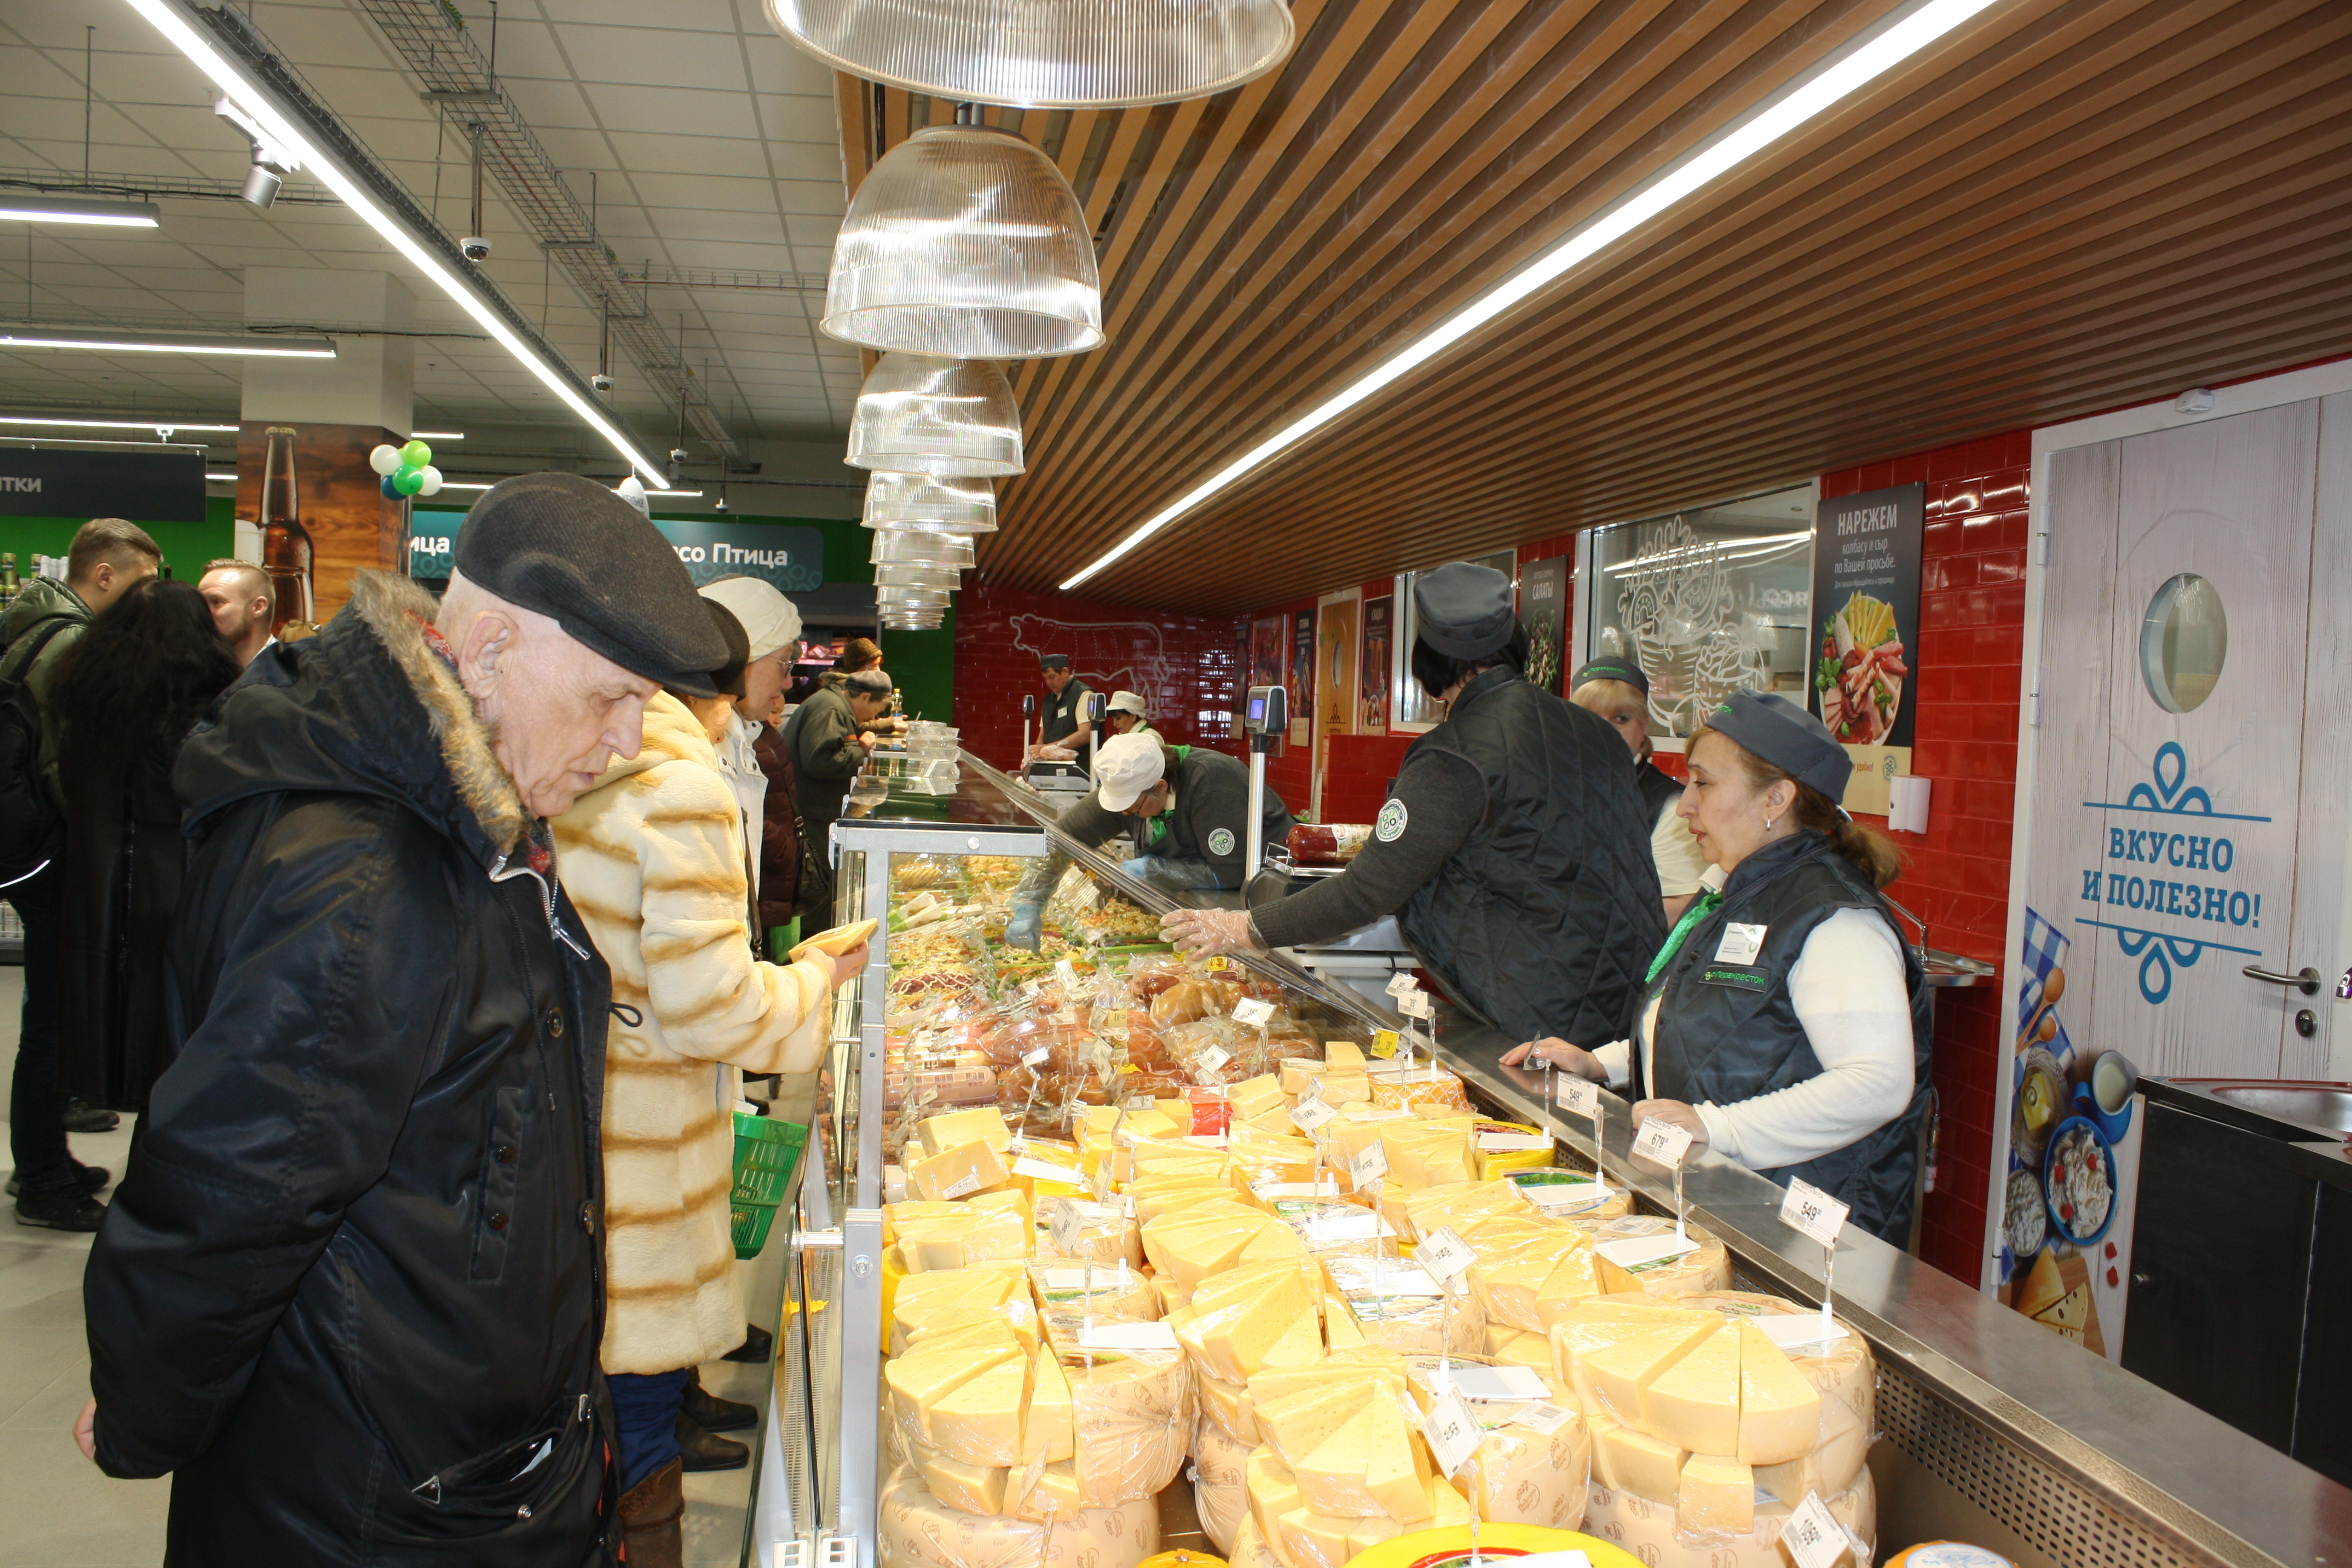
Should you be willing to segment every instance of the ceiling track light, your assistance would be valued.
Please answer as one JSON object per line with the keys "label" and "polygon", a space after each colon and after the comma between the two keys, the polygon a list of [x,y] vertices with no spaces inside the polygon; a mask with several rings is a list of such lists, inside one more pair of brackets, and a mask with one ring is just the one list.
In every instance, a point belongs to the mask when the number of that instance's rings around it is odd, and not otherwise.
{"label": "ceiling track light", "polygon": [[0,348],[34,349],[42,348],[101,352],[159,353],[270,358],[333,359],[337,354],[331,339],[254,334],[178,333],[113,330],[96,326],[67,328],[0,326]]}
{"label": "ceiling track light", "polygon": [[0,220],[150,228],[159,227],[161,210],[157,204],[148,201],[89,199],[33,194],[0,194]]}
{"label": "ceiling track light", "polygon": [[1058,585],[1071,591],[1125,556],[1152,536],[1468,337],[1593,257],[1770,146],[1783,140],[1993,5],[1997,0],[1920,0],[1884,18],[1803,79],[1565,237],[1461,308],[1223,467],[1135,527],[1113,547]]}
{"label": "ceiling track light", "polygon": [[335,149],[319,147],[297,129],[278,101],[278,89],[245,61],[232,58],[207,37],[198,10],[186,0],[130,0],[130,4],[208,78],[242,114],[268,134],[271,143],[294,156],[356,215],[455,302],[652,485],[663,482],[663,471],[560,365],[534,351],[469,280],[459,277],[436,252],[430,236],[411,229],[379,203],[357,172]]}

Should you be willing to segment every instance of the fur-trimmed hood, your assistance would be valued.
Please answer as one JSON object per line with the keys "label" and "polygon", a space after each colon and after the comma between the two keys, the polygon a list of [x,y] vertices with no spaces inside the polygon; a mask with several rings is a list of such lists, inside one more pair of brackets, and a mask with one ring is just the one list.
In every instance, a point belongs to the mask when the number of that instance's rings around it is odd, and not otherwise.
{"label": "fur-trimmed hood", "polygon": [[436,610],[432,597],[404,578],[362,571],[354,579],[351,600],[317,638],[271,645],[223,696],[181,752],[173,784],[188,807],[185,827],[191,837],[203,837],[209,817],[239,800],[257,795],[297,791],[373,794],[396,800],[467,846],[486,865],[512,851],[534,821],[452,670],[429,647],[423,630]]}

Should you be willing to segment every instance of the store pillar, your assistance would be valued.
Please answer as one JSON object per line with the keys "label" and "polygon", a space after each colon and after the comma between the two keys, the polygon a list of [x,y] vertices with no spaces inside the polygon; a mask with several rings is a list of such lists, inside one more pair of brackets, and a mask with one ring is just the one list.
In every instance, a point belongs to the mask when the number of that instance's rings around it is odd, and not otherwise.
{"label": "store pillar", "polygon": [[239,549],[269,570],[278,595],[278,622],[304,619],[323,625],[344,603],[356,571],[403,569],[408,503],[385,499],[367,455],[375,446],[407,440],[413,417],[414,300],[403,284],[386,273],[252,267],[246,269],[247,319],[254,326],[288,325],[333,332],[338,354],[332,361],[251,359],[245,362],[236,510]]}

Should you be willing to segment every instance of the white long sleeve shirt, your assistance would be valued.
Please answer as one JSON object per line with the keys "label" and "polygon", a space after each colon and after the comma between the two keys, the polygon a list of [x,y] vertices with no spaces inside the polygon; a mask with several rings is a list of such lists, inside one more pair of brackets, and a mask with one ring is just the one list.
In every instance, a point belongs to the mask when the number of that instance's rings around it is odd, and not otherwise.
{"label": "white long sleeve shirt", "polygon": [[[1912,1020],[1900,942],[1885,919],[1871,910],[1839,910],[1810,932],[1789,978],[1791,1004],[1823,1071],[1811,1079],[1728,1106],[1703,1103],[1696,1107],[1712,1149],[1754,1170],[1770,1170],[1804,1162],[1848,1145],[1903,1113],[1915,1089]],[[1630,1083],[1632,1042],[1619,1040],[1594,1052],[1616,1089]],[[1659,1005],[1654,1000],[1642,1020],[1640,1034],[1645,1068],[1654,1068],[1654,1028]],[[1724,873],[1711,866],[1702,882],[1719,888]]]}

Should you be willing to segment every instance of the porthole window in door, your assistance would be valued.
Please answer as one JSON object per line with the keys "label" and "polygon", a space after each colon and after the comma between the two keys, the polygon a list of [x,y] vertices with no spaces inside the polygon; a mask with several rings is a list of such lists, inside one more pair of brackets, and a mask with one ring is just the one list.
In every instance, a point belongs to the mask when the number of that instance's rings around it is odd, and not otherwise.
{"label": "porthole window in door", "polygon": [[2184,713],[2196,710],[2212,693],[2226,659],[2228,638],[2227,617],[2221,596],[2213,583],[2195,574],[2180,574],[2165,582],[2154,595],[2144,616],[2140,638],[2140,663],[2145,684],[2155,701],[2168,712]]}

